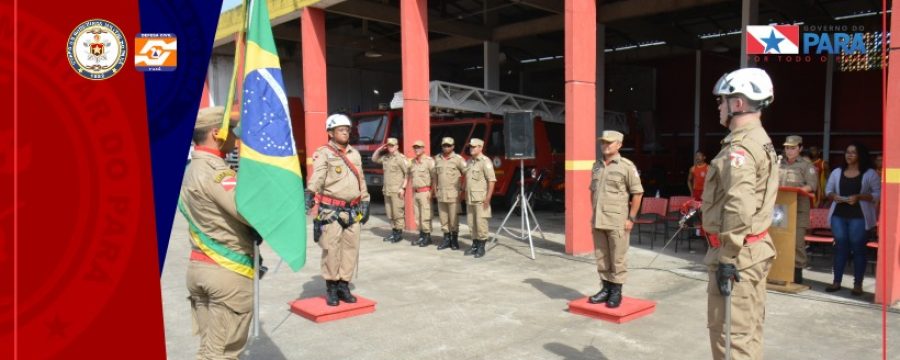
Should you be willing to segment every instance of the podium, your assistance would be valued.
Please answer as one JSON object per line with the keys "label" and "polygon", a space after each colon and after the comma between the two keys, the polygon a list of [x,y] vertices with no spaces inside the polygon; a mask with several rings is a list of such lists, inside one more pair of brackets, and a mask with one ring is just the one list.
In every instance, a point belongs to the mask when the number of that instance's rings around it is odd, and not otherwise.
{"label": "podium", "polygon": [[780,187],[775,203],[772,224],[768,231],[773,240],[777,255],[767,278],[767,289],[787,293],[798,293],[809,289],[809,286],[794,283],[794,274],[797,225],[798,221],[797,214],[799,201],[809,201],[811,205],[815,196],[799,188],[793,187]]}

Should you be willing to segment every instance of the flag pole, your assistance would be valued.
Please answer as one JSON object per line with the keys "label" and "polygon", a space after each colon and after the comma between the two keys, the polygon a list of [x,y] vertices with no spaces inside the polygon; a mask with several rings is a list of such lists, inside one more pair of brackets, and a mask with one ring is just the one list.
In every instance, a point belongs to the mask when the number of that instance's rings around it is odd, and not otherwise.
{"label": "flag pole", "polygon": [[253,304],[252,327],[251,335],[255,339],[259,337],[259,313],[260,303],[259,299],[260,285],[260,270],[260,262],[259,245],[254,242],[254,287]]}

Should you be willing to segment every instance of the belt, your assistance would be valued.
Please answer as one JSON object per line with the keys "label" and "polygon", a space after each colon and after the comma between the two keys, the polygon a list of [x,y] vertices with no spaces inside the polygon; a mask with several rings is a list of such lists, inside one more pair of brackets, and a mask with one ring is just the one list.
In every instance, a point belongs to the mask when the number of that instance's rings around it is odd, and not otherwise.
{"label": "belt", "polygon": [[431,191],[431,187],[429,186],[425,186],[427,187],[422,187],[414,189],[414,192],[418,193],[422,192],[426,192]]}
{"label": "belt", "polygon": [[[745,236],[744,243],[749,245],[765,238],[768,234],[768,230],[764,230],[764,231],[758,234],[752,234]],[[710,244],[713,248],[720,248],[721,244],[718,238],[718,234],[712,233],[707,233]]]}
{"label": "belt", "polygon": [[360,196],[354,199],[349,201],[342,200],[319,194],[315,195],[315,200],[321,204],[345,208],[345,207],[358,205],[360,201]]}
{"label": "belt", "polygon": [[195,261],[204,262],[218,265],[217,264],[214,260],[202,252],[197,250],[192,250],[190,256],[190,260]]}

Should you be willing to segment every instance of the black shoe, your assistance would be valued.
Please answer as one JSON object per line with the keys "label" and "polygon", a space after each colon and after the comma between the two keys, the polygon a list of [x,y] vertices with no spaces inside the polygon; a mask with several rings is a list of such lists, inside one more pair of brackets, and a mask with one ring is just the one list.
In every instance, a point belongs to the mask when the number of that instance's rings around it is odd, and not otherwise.
{"label": "black shoe", "polygon": [[459,248],[458,236],[458,232],[451,232],[450,246],[451,250],[458,250]]}
{"label": "black shoe", "polygon": [[421,244],[424,240],[424,233],[420,231],[417,239],[413,241],[412,240],[410,246],[415,246]]}
{"label": "black shoe", "polygon": [[349,281],[338,281],[336,288],[338,289],[336,291],[338,299],[346,303],[356,303],[357,299],[351,293],[349,287]]}
{"label": "black shoe", "polygon": [[451,234],[449,233],[444,233],[443,237],[443,241],[437,248],[437,250],[442,250],[451,247]]}
{"label": "black shoe", "polygon": [[603,285],[601,290],[593,296],[589,297],[588,302],[594,304],[606,303],[609,297],[610,293],[610,287],[608,281],[602,281]]}
{"label": "black shoe", "polygon": [[610,291],[609,296],[605,305],[609,308],[615,308],[619,307],[622,301],[622,284],[610,283]]}
{"label": "black shoe", "polygon": [[487,240],[479,240],[479,244],[478,248],[474,254],[474,258],[480,258],[484,256],[485,254],[485,248]]}
{"label": "black shoe", "polygon": [[391,241],[391,243],[396,243],[401,241],[402,239],[402,230],[393,229],[393,238]]}
{"label": "black shoe", "polygon": [[393,242],[393,241],[395,234],[395,230],[392,229],[390,234],[382,239],[385,242]]}
{"label": "black shoe", "polygon": [[478,248],[478,243],[479,245],[480,240],[472,240],[472,244],[470,248],[464,251],[464,255],[466,256],[473,255],[477,252]]}
{"label": "black shoe", "polygon": [[794,271],[794,280],[793,282],[797,284],[803,284],[802,268],[795,268]]}
{"label": "black shoe", "polygon": [[424,232],[423,237],[418,244],[419,247],[426,247],[432,243],[431,237],[430,233],[425,233]]}
{"label": "black shoe", "polygon": [[337,281],[326,280],[326,284],[327,288],[326,293],[326,304],[329,306],[339,306],[338,288]]}

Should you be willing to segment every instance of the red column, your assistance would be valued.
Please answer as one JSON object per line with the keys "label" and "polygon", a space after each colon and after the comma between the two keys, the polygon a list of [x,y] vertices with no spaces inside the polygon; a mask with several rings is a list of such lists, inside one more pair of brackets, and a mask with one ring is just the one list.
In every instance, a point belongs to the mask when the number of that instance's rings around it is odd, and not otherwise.
{"label": "red column", "polygon": [[[900,236],[900,182],[900,142],[889,142],[883,139],[883,176],[880,219],[879,224],[880,240],[879,244],[876,277],[877,281],[875,301],[879,303],[893,304],[900,299],[900,262],[897,257],[900,252],[900,244],[898,240]],[[900,42],[895,39],[890,43],[889,58],[893,66],[888,68],[887,87],[887,95],[884,109],[883,130],[884,138],[900,134]],[[900,16],[893,15],[891,19],[890,28],[894,34],[900,33]],[[900,14],[900,1],[894,1],[892,14]]]}
{"label": "red column", "polygon": [[596,105],[595,101],[596,87],[596,5],[594,0],[565,0],[565,71],[566,127],[566,171],[565,186],[566,218],[565,222],[566,240],[566,254],[582,254],[591,252],[593,248],[590,220],[592,214],[589,189],[592,165],[595,158],[596,135]]}
{"label": "red column", "polygon": [[[425,150],[430,149],[429,64],[428,25],[427,0],[400,0],[401,21],[402,89],[404,98],[403,115],[403,137],[401,141],[405,153],[410,158],[415,157],[412,147],[413,141],[420,140],[425,141]],[[413,202],[411,184],[406,194],[406,228],[413,231],[416,227],[413,209]]]}
{"label": "red column", "polygon": [[325,130],[325,121],[328,115],[327,95],[326,58],[326,36],[324,11],[317,8],[306,7],[302,10],[301,18],[303,85],[305,120],[305,139],[307,174],[312,174],[312,162],[309,156],[318,148],[327,143],[327,134]]}

